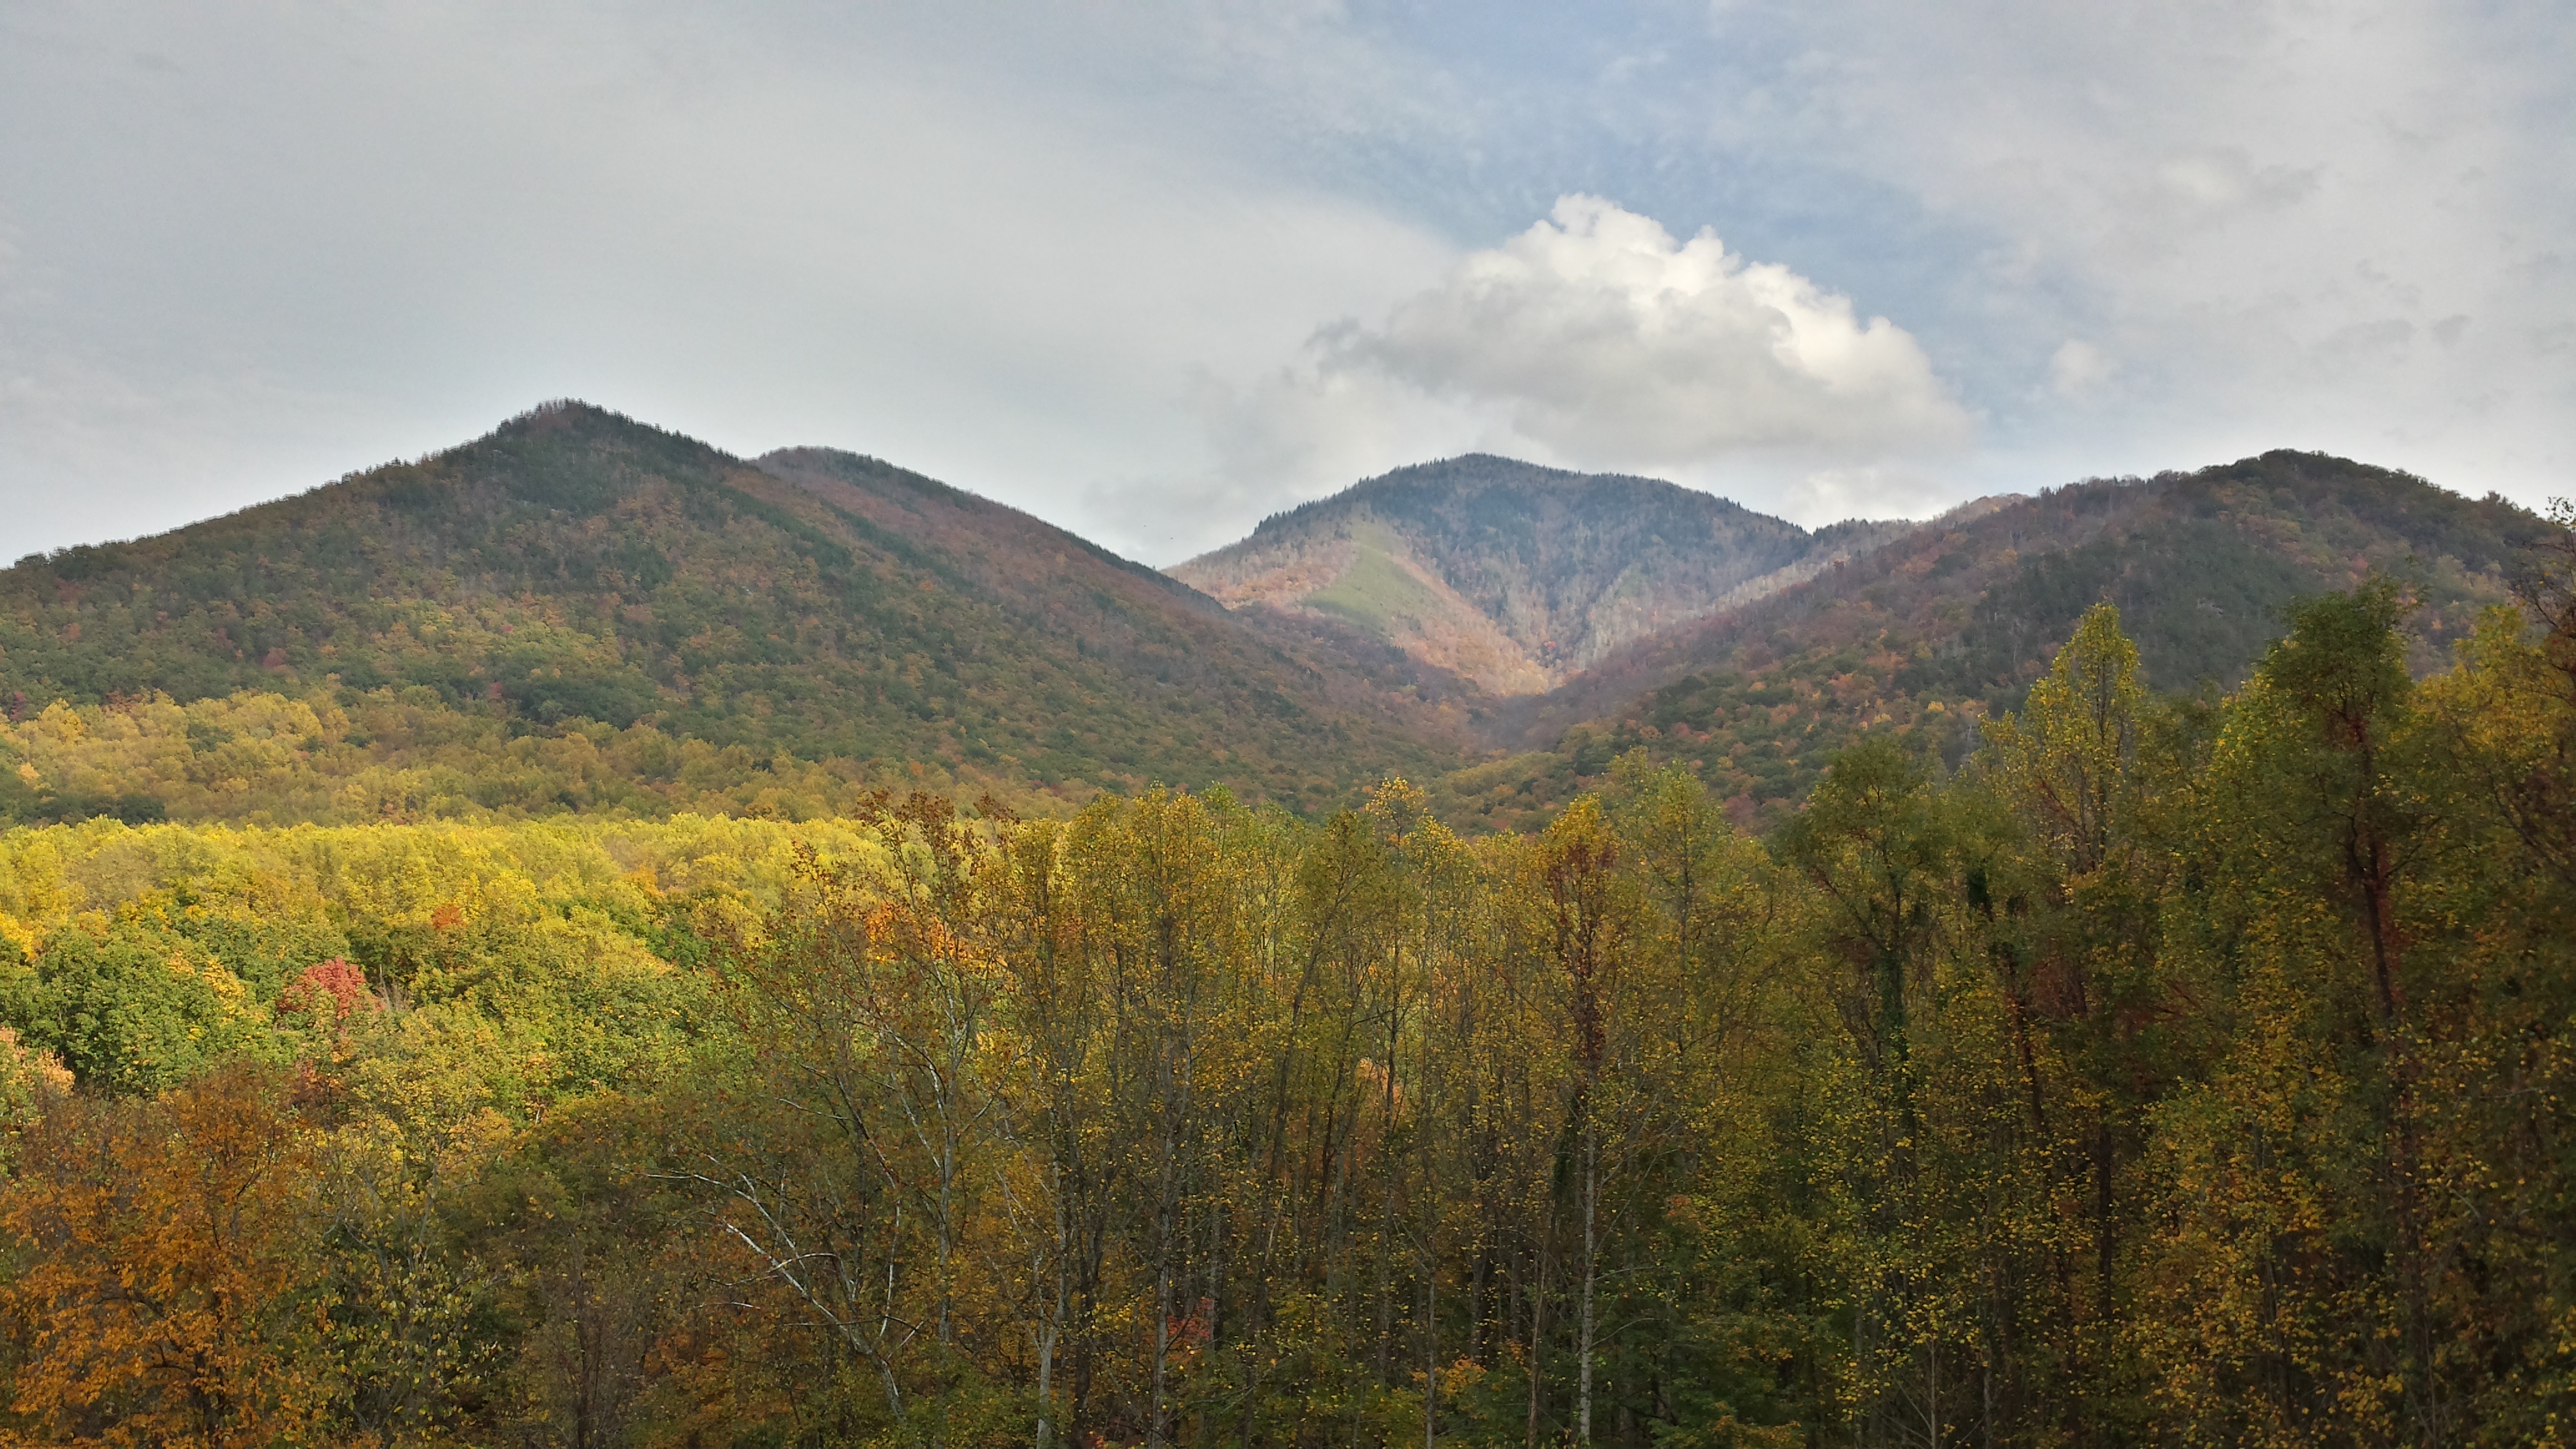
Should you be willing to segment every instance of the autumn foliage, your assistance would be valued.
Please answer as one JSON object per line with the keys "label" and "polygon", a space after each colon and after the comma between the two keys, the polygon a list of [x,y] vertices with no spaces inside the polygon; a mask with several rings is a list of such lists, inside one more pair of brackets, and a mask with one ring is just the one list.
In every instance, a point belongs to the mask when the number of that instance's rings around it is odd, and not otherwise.
{"label": "autumn foliage", "polygon": [[1400,781],[1317,823],[1213,793],[1148,790],[1046,820],[923,794],[860,796],[842,818],[225,830],[97,822],[0,836],[0,1014],[6,1015],[5,1432],[33,1444],[1064,1445],[2552,1445],[2576,1409],[2576,1120],[2576,681],[2566,572],[2538,572],[2428,679],[2409,672],[2409,596],[2384,580],[2303,601],[2255,674],[2223,700],[2157,697],[2114,609],[2092,610],[2015,709],[1951,765],[1931,738],[1880,732],[1839,753],[1790,822],[1757,840],[1691,774],[1631,753],[1539,830],[1466,838]]}
{"label": "autumn foliage", "polygon": [[299,1352],[300,1317],[318,1209],[311,1143],[264,1072],[238,1066],[216,1072],[154,1102],[104,1100],[47,1092],[35,1120],[20,1132],[16,1173],[0,1217],[28,1257],[5,1291],[19,1352],[10,1381],[11,1440],[18,1443],[240,1449],[301,1440],[329,1392]]}

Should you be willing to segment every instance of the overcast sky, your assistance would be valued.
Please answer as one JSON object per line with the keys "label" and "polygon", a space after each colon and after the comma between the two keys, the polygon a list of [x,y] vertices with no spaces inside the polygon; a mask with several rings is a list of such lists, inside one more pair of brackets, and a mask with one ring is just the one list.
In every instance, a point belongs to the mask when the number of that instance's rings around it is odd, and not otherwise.
{"label": "overcast sky", "polygon": [[1928,513],[1977,494],[2227,460],[2274,446],[2324,449],[2537,504],[2576,485],[2576,9],[2559,0],[2370,3],[1729,0],[1700,4],[1226,3],[359,5],[0,0],[0,555],[153,531],[468,439],[542,398],[578,396],[747,454],[805,443],[861,450],[1008,502],[1159,565],[1232,539],[1267,513],[1394,466],[1472,449],[1670,477],[1803,521]]}

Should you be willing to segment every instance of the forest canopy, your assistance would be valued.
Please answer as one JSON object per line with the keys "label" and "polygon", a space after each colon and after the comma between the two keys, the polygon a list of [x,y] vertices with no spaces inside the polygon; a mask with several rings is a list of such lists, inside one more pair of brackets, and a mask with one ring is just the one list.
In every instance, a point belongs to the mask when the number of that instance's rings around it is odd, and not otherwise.
{"label": "forest canopy", "polygon": [[[0,835],[0,1231],[0,1441],[30,1444],[1556,1444],[2558,1444],[2576,1407],[2576,1160],[2576,621],[2562,568],[2488,616],[2441,674],[2409,673],[2408,598],[2385,580],[2302,600],[2249,680],[2213,701],[2151,693],[2115,608],[2094,608],[2022,702],[1969,740],[1865,731],[1769,837],[1747,835],[1697,777],[1632,751],[1537,830],[1462,836],[1403,781],[1315,820],[1215,791],[1100,795],[1067,819],[844,777],[811,819],[557,817],[288,824],[321,784],[260,825],[83,819]],[[265,739],[389,730],[280,697],[22,720],[26,797],[215,791],[258,778]],[[163,772],[150,742],[196,735],[233,773]],[[609,726],[562,749],[645,749]]]}

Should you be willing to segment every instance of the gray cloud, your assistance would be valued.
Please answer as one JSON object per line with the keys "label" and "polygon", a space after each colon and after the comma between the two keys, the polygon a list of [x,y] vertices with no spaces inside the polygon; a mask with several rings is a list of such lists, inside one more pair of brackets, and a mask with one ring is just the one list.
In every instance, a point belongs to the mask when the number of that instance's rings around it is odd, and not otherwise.
{"label": "gray cloud", "polygon": [[[139,6],[0,17],[0,132],[29,141],[0,149],[0,453],[0,552],[157,528],[467,438],[538,398],[579,395],[748,451],[807,441],[872,451],[1085,529],[1084,487],[1102,476],[1187,477],[1205,444],[1173,404],[1195,367],[1258,367],[1331,315],[1436,275],[1451,248],[1408,220],[1240,163],[1215,137],[1059,82],[1052,88],[922,17],[854,28],[824,12],[729,19],[635,5],[559,15],[504,6],[393,13]],[[1167,59],[1184,70],[1217,41],[1183,38]]]}
{"label": "gray cloud", "polygon": [[[1784,510],[1926,511],[1966,494],[2292,446],[2325,447],[2537,501],[2576,470],[2576,186],[2561,153],[2576,119],[2576,14],[2547,0],[2057,4],[2031,0],[1745,0],[1626,8],[963,0],[850,8],[793,0],[716,10],[631,0],[559,11],[485,3],[397,11],[113,0],[0,11],[0,553],[163,526],[462,438],[543,395],[581,394],[748,451],[793,441],[849,445],[945,476],[1160,561],[1240,531],[1267,505],[1442,450],[1503,445],[1576,465],[1648,468]],[[1697,304],[1627,302],[1540,257],[1529,228],[1565,195],[1602,196],[1664,236],[1669,270],[1713,227],[1740,265]],[[1854,377],[1765,363],[1750,288],[1765,264],[1806,284],[1828,332],[1900,362],[1862,407]],[[1523,273],[1464,283],[1470,256]]]}
{"label": "gray cloud", "polygon": [[[2576,376],[2485,321],[2576,312],[2576,289],[2528,280],[2530,264],[2576,225],[2576,186],[2560,142],[2576,119],[2576,22],[2563,6],[2384,0],[2322,8],[2299,3],[2115,3],[2077,6],[2006,0],[1934,8],[1864,0],[1818,7],[1721,6],[1711,20],[1718,35],[1790,37],[1808,58],[1800,81],[1775,91],[1787,114],[1756,118],[1721,102],[1717,130],[1741,142],[1791,146],[1810,163],[1903,188],[1927,212],[1986,238],[1957,270],[1958,302],[1919,301],[1905,312],[1935,352],[1973,337],[1986,361],[1964,366],[1969,396],[1993,407],[1990,467],[2092,454],[2098,468],[2192,462],[2265,445],[2320,446],[2417,469],[2472,491],[2497,486],[2533,498],[2576,462]],[[2118,367],[2085,383],[2086,408],[2061,412],[2062,387],[2014,391],[1997,374],[2018,365],[2066,383],[2065,360],[2092,354]]]}

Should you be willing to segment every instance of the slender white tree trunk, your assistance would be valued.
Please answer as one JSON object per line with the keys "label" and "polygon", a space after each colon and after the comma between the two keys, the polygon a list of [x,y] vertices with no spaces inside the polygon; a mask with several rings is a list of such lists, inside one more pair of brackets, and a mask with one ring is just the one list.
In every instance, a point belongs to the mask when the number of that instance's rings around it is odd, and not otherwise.
{"label": "slender white tree trunk", "polygon": [[1592,1418],[1595,1329],[1595,1287],[1597,1275],[1597,1247],[1596,1214],[1598,1179],[1597,1127],[1591,1122],[1588,1101],[1584,1145],[1584,1260],[1580,1310],[1579,1405],[1579,1442],[1588,1446],[1592,1441]]}
{"label": "slender white tree trunk", "polygon": [[1055,1352],[1069,1308],[1069,1261],[1071,1246],[1060,1170],[1050,1169],[1055,1222],[1054,1259],[1055,1288],[1051,1314],[1039,1334],[1039,1359],[1037,1381],[1038,1415],[1035,1439],[1036,1449],[1050,1449],[1052,1430],[1052,1371]]}

